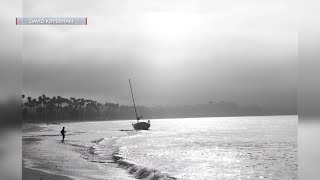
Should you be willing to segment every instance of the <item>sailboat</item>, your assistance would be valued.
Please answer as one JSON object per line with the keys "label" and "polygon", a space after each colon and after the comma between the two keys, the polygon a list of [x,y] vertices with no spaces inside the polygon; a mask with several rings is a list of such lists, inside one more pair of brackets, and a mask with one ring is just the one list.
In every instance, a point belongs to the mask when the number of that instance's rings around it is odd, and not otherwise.
{"label": "sailboat", "polygon": [[133,126],[135,130],[148,130],[150,126],[150,120],[147,121],[149,122],[139,122],[139,121],[142,117],[143,116],[138,117],[138,116],[135,103],[133,93],[130,78],[129,81],[130,87],[133,103],[135,111],[136,119],[137,119],[137,123],[132,123],[132,127]]}

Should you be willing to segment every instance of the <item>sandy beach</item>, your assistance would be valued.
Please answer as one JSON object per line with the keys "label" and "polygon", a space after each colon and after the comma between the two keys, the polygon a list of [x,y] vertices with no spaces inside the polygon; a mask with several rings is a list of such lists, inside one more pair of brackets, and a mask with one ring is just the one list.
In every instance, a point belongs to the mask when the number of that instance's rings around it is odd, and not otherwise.
{"label": "sandy beach", "polygon": [[[28,165],[26,165],[25,160],[23,160],[22,173],[22,179],[25,180],[34,180],[38,179],[45,180],[57,179],[62,180],[71,180],[74,179],[66,176],[50,173],[45,172],[40,170],[38,170],[28,167]],[[38,132],[45,128],[43,128],[35,124],[24,124],[23,127],[23,132],[24,134],[32,132]],[[41,139],[33,138],[24,138],[23,136],[23,147],[26,148],[27,148],[33,145],[38,141]],[[36,162],[33,163],[38,164],[39,168],[39,169],[43,169],[47,168]],[[26,154],[24,153],[23,153],[24,157],[23,155],[24,158]],[[35,147],[34,150],[36,150]]]}
{"label": "sandy beach", "polygon": [[25,180],[39,180],[37,179],[46,180],[52,180],[56,179],[63,180],[72,180],[72,178],[60,175],[52,174],[41,171],[28,168],[27,168],[23,166],[22,173],[22,179]]}
{"label": "sandy beach", "polygon": [[[116,164],[113,163],[112,156],[113,151],[110,145],[110,156],[103,162],[96,162],[94,158],[91,158],[91,154],[92,148],[96,141],[104,137],[122,136],[127,135],[125,132],[117,131],[113,131],[102,134],[98,133],[86,132],[79,130],[69,129],[74,125],[71,123],[66,123],[62,124],[24,124],[23,127],[22,149],[23,163],[23,179],[80,179],[78,180],[87,179],[91,179],[95,180],[104,179],[115,179],[119,174],[129,179],[134,179],[122,169],[118,168]],[[66,126],[66,138],[64,142],[61,141],[60,129],[62,126]]]}

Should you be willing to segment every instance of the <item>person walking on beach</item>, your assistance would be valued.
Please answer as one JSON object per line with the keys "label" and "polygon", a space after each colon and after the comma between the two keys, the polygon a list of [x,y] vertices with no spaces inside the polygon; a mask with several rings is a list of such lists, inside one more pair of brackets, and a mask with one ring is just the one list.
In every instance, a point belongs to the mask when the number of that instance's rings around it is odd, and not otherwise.
{"label": "person walking on beach", "polygon": [[62,138],[62,142],[64,142],[65,136],[66,130],[65,132],[65,127],[63,127],[62,131],[61,129],[61,133],[63,140]]}

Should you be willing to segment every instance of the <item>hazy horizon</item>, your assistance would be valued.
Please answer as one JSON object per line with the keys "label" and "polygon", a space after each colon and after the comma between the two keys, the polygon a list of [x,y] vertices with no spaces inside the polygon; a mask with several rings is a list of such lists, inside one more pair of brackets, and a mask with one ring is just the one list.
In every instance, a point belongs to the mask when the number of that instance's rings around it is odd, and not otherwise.
{"label": "hazy horizon", "polygon": [[[86,3],[96,8],[81,9],[74,7],[72,2],[63,2],[64,7],[68,7],[68,11],[63,13],[59,7],[62,1],[37,1],[33,0],[23,4],[23,17],[55,15],[88,17],[88,26],[23,26],[23,55],[23,92],[32,96],[47,94],[51,96],[82,97],[131,105],[131,99],[128,78],[132,79],[135,97],[138,105],[152,106],[157,105],[174,105],[203,104],[212,101],[229,101],[242,105],[253,104],[274,109],[289,108],[296,109],[297,103],[298,57],[298,36],[294,14],[294,4],[284,1],[239,2],[235,1],[203,1],[195,3],[195,1],[136,1],[132,3],[125,1],[99,1]],[[37,3],[42,8],[33,8],[32,3]]]}

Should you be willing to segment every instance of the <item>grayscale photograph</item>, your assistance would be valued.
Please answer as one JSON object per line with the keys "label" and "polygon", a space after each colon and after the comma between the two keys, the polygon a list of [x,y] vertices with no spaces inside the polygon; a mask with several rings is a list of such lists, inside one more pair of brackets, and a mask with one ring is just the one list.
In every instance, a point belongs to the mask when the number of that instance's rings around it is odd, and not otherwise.
{"label": "grayscale photograph", "polygon": [[30,0],[22,2],[22,16],[12,20],[21,31],[22,54],[21,81],[22,132],[22,179],[27,180],[129,180],[133,179],[156,180],[298,180],[298,81],[299,77],[298,44],[298,35],[296,15],[296,3],[286,0],[247,0],[243,1],[229,0],[222,1],[210,0],[109,0],[102,1],[73,0]]}

